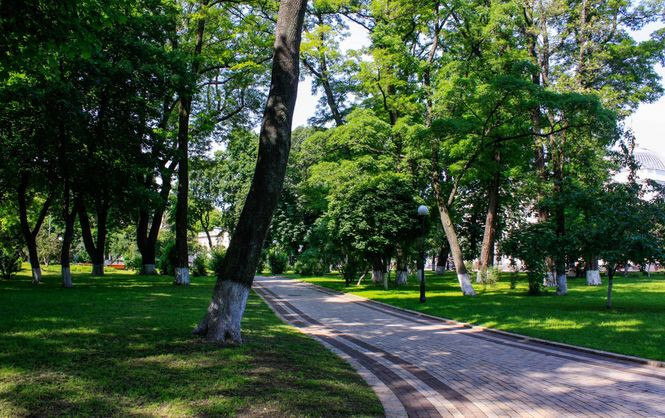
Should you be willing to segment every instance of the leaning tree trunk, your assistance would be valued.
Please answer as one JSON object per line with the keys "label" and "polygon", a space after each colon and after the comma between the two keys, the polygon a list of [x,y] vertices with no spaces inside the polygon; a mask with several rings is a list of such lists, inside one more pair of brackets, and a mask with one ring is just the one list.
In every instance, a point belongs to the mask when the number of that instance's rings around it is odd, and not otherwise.
{"label": "leaning tree trunk", "polygon": [[36,284],[40,283],[42,274],[41,271],[36,240],[37,235],[42,225],[51,203],[53,194],[49,194],[41,209],[36,221],[34,228],[30,228],[27,213],[27,199],[26,195],[28,183],[28,175],[22,174],[18,189],[19,216],[21,231],[27,245],[32,274],[32,283]]}
{"label": "leaning tree trunk", "polygon": [[291,143],[291,129],[299,78],[299,54],[302,29],[307,0],[283,0],[280,4],[276,26],[271,84],[263,118],[258,154],[253,180],[237,225],[219,273],[211,302],[203,319],[194,332],[213,341],[236,344],[242,343],[240,324],[265,238],[282,189]]}
{"label": "leaning tree trunk", "polygon": [[590,256],[587,264],[586,277],[587,285],[592,286],[602,285],[598,262],[598,256]]}
{"label": "leaning tree trunk", "polygon": [[449,243],[454,262],[460,288],[465,296],[473,296],[476,294],[472,286],[468,273],[464,264],[463,257],[459,241],[450,216],[447,206],[443,204],[439,206],[440,218]]}

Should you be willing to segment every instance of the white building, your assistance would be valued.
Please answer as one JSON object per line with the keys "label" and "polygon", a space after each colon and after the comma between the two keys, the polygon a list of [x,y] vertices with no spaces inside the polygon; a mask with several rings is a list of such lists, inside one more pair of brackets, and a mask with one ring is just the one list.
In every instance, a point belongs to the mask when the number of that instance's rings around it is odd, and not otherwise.
{"label": "white building", "polygon": [[[209,232],[209,234],[213,244],[213,248],[223,247],[224,248],[228,248],[230,240],[228,233],[224,231],[220,228],[215,228]],[[199,245],[207,250],[211,250],[210,245],[206,232],[199,232],[197,235],[197,241]]]}

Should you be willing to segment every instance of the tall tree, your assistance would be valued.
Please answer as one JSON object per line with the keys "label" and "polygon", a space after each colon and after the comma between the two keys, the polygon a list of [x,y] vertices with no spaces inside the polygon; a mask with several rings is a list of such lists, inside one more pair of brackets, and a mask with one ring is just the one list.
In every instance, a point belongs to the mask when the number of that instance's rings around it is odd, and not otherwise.
{"label": "tall tree", "polygon": [[275,32],[272,78],[261,129],[258,157],[252,183],[235,231],[220,270],[211,302],[202,321],[193,332],[210,340],[226,343],[241,343],[241,321],[264,241],[282,188],[290,147],[292,118],[296,100],[299,77],[299,60],[301,36],[307,0],[286,0],[280,3]]}

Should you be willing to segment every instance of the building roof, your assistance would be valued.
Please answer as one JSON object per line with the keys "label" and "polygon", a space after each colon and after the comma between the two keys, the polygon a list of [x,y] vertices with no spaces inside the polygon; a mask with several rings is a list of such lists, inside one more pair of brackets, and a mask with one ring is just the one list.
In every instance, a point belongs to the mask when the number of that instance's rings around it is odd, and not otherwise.
{"label": "building roof", "polygon": [[644,170],[650,170],[661,171],[665,172],[665,160],[657,153],[651,150],[644,148],[639,148],[634,151],[635,158],[640,165],[640,168]]}

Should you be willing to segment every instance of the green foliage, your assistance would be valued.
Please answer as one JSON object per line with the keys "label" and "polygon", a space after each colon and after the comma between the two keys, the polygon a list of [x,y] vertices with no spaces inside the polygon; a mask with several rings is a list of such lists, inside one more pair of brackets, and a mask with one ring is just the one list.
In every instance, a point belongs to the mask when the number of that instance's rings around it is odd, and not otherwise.
{"label": "green foliage", "polygon": [[213,249],[210,255],[208,267],[213,273],[217,278],[221,277],[222,265],[224,258],[226,254],[226,250],[222,247],[218,247]]}
{"label": "green foliage", "polygon": [[134,271],[138,273],[141,271],[143,265],[142,260],[141,254],[137,252],[137,253],[132,254],[134,255],[129,258],[125,259],[125,264],[126,268]]}
{"label": "green foliage", "polygon": [[288,264],[288,255],[281,249],[277,247],[273,247],[268,251],[267,255],[269,267],[272,274],[280,274],[284,272]]}
{"label": "green foliage", "polygon": [[199,277],[206,276],[207,274],[206,266],[207,262],[207,256],[204,252],[200,252],[193,258],[192,269],[192,273],[195,277]]}
{"label": "green foliage", "polygon": [[508,236],[501,242],[501,253],[507,256],[522,260],[527,274],[530,295],[538,295],[542,293],[542,286],[543,278],[548,271],[545,261],[547,257],[553,253],[556,242],[556,236],[550,224],[546,223],[523,223],[509,232]]}
{"label": "green foliage", "polygon": [[168,275],[173,276],[175,273],[175,267],[177,263],[177,250],[175,240],[174,238],[171,238],[162,243],[160,251],[159,259],[157,261],[157,267],[162,275]]}
{"label": "green foliage", "polygon": [[328,269],[322,258],[322,256],[318,249],[312,248],[304,251],[299,255],[294,267],[296,273],[302,276],[311,276],[320,275],[326,273]]}

